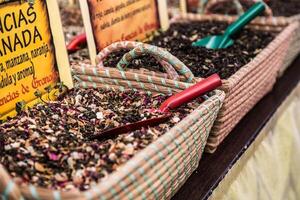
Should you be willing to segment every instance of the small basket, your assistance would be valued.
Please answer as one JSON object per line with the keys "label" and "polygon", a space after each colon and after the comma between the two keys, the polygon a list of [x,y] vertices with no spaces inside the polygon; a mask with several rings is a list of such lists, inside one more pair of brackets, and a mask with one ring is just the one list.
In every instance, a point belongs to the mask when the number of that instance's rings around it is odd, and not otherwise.
{"label": "small basket", "polygon": [[[275,27],[284,27],[287,25],[285,24],[290,24],[295,22],[299,22],[298,26],[295,30],[291,40],[289,48],[286,50],[288,50],[283,63],[281,67],[279,72],[279,76],[282,76],[285,71],[291,64],[299,54],[300,52],[300,14],[289,17],[278,16],[274,16],[270,7],[266,5],[266,9],[265,14],[268,18],[267,20],[266,18],[267,24],[267,25],[271,25]],[[206,5],[204,10],[204,14],[209,14],[209,11],[211,8],[213,6],[220,3],[225,2],[231,1],[236,5],[236,2],[233,2],[234,0],[213,0],[209,0]],[[239,14],[242,14],[243,10],[239,9],[239,6],[236,6],[237,10]],[[254,3],[260,1],[262,0],[252,0]],[[240,2],[245,0],[236,0],[234,1],[240,1]],[[221,16],[225,16],[223,15],[218,15]]]}
{"label": "small basket", "polygon": [[[275,31],[280,32],[278,36],[259,54],[249,63],[244,66],[228,79],[222,80],[223,85],[220,89],[226,92],[226,99],[210,135],[206,149],[207,152],[212,153],[216,150],[218,146],[234,128],[238,123],[251,109],[257,102],[271,90],[276,81],[280,69],[282,69],[287,56],[287,50],[288,50],[294,34],[299,25],[297,21],[290,24],[284,21],[277,21],[282,26],[274,26],[272,19],[263,18],[259,18],[252,23],[251,28],[268,31]],[[207,15],[185,14],[172,19],[172,23],[178,22],[201,21],[218,21],[230,23],[235,21],[236,17],[223,16],[217,15]],[[117,67],[120,72],[125,73],[123,69],[134,58],[143,54],[146,50],[154,47],[144,44],[127,53],[118,64]],[[114,44],[105,49],[107,50],[106,55],[118,49],[117,46],[121,44]],[[157,48],[155,51],[147,50],[152,52],[156,58],[160,58]],[[178,77],[179,83],[187,81],[186,77]],[[191,72],[182,67],[182,70],[189,74],[189,77],[192,77]],[[99,63],[104,57],[99,54],[98,58]],[[162,73],[156,73],[157,77],[163,77]],[[137,73],[144,73],[137,70],[134,71]],[[176,71],[180,71],[179,67]],[[102,65],[100,67],[104,69]]]}
{"label": "small basket", "polygon": [[[0,192],[6,199],[67,199],[71,200],[78,199],[140,199],[144,198],[155,199],[170,199],[178,190],[197,167],[203,153],[208,136],[225,97],[225,93],[216,89],[212,95],[190,114],[170,130],[140,152],[136,155],[117,171],[108,176],[105,180],[90,190],[85,192],[73,191],[66,192],[60,191],[56,191],[30,186],[18,187],[12,180],[4,168],[0,166]],[[127,89],[142,90],[154,93],[162,93],[166,94],[173,92],[180,91],[191,85],[191,84],[145,75],[136,74],[132,72],[124,72],[112,69],[99,69],[99,67],[86,66],[78,67],[75,66],[74,71],[77,82],[77,87],[82,87],[86,88],[91,87],[123,90]],[[189,72],[185,72],[185,68],[181,68],[181,72],[187,80],[194,79]],[[175,58],[171,63],[176,64],[179,70],[182,64],[177,62]],[[163,56],[169,56],[165,61],[172,58],[167,54]]]}
{"label": "small basket", "polygon": [[[299,22],[289,23],[287,21],[278,19],[276,22],[277,26],[274,25],[275,22],[270,18],[266,18],[262,17],[255,20],[249,27],[255,29],[269,31],[276,31],[280,32],[278,36],[261,52],[250,62],[244,66],[228,79],[222,80],[223,84],[221,88],[226,94],[226,98],[208,140],[206,148],[206,152],[211,153],[215,152],[218,146],[226,137],[246,114],[252,109],[257,102],[261,99],[270,91],[271,91],[281,70],[285,67],[285,63],[290,52],[290,47],[299,26]],[[230,23],[234,22],[238,18],[229,16],[213,15],[183,14],[171,19],[172,23],[178,22],[201,21],[218,21]]]}

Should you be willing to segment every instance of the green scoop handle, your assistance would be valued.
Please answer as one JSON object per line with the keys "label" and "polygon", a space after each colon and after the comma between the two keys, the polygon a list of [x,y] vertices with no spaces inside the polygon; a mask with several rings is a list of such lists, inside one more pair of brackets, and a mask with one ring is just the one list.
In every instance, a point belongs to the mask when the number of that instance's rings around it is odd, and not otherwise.
{"label": "green scoop handle", "polygon": [[236,21],[227,28],[224,34],[225,35],[229,36],[229,37],[234,35],[240,31],[242,29],[250,22],[255,18],[261,14],[265,9],[265,5],[263,2],[259,2],[255,4],[250,8],[250,9],[241,16],[239,17],[237,21]]}

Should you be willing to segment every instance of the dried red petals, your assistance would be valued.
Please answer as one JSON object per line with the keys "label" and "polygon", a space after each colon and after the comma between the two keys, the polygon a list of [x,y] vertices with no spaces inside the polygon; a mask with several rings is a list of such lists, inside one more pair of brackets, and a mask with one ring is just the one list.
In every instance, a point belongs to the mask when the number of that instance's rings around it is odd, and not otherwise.
{"label": "dried red petals", "polygon": [[146,111],[157,107],[168,97],[163,95],[152,95],[140,92],[129,91],[123,92],[109,91],[90,89],[74,89],[65,97],[59,101],[42,104],[23,112],[17,117],[4,123],[0,124],[0,135],[4,137],[4,151],[2,151],[0,161],[7,169],[14,178],[21,184],[31,184],[52,189],[68,190],[76,188],[80,190],[86,190],[98,183],[109,174],[116,170],[130,159],[138,152],[154,141],[182,119],[195,108],[199,105],[199,101],[195,101],[179,108],[174,113],[174,117],[168,122],[152,128],[144,128],[140,130],[118,136],[117,138],[104,141],[90,141],[87,136],[109,128],[132,122],[157,116],[157,114],[152,114]]}

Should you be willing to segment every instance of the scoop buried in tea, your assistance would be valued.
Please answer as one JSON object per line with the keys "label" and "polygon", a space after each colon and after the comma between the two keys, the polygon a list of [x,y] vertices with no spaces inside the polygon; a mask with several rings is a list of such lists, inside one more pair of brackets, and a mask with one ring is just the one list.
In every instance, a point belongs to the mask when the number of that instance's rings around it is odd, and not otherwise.
{"label": "scoop buried in tea", "polygon": [[78,35],[73,38],[67,46],[67,50],[69,54],[75,53],[76,52],[86,46],[87,46],[87,38],[85,33]]}
{"label": "scoop buried in tea", "polygon": [[197,47],[205,47],[209,49],[218,49],[227,48],[234,44],[234,39],[233,41],[232,37],[245,27],[245,26],[262,13],[265,9],[265,5],[263,2],[259,2],[255,4],[250,8],[250,9],[241,16],[232,24],[226,29],[223,35],[208,36],[208,37],[199,40],[193,43],[192,46]]}
{"label": "scoop buried in tea", "polygon": [[188,103],[210,91],[214,90],[222,84],[220,77],[216,74],[211,76],[184,90],[184,91],[178,93],[172,96],[162,103],[159,109],[151,109],[150,113],[151,112],[157,112],[162,114],[162,116],[145,120],[140,121],[122,126],[106,130],[98,134],[92,135],[91,134],[90,139],[102,139],[115,137],[121,134],[134,131],[139,129],[143,127],[149,127],[158,125],[165,122],[170,119],[172,115],[171,111],[179,107],[184,104]]}

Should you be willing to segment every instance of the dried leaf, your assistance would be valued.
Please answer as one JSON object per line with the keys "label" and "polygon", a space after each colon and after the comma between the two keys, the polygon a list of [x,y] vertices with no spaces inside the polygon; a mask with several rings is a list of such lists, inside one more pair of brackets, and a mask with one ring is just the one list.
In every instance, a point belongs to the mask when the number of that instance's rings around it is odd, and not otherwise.
{"label": "dried leaf", "polygon": [[39,172],[45,172],[46,171],[43,165],[37,162],[35,162],[34,166],[36,171],[37,170]]}

